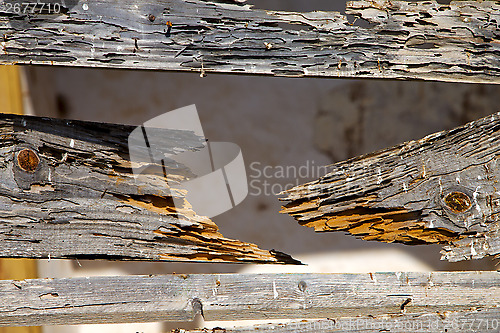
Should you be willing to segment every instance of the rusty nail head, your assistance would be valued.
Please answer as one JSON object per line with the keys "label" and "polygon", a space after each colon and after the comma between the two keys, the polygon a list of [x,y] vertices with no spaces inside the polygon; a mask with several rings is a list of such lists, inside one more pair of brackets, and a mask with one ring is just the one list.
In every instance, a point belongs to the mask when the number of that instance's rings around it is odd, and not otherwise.
{"label": "rusty nail head", "polygon": [[150,14],[148,17],[148,18],[150,22],[154,22],[156,18],[153,14]]}
{"label": "rusty nail head", "polygon": [[471,200],[468,195],[462,192],[454,191],[448,194],[445,196],[444,201],[449,208],[453,211],[457,213],[461,213],[467,211],[471,206]]}
{"label": "rusty nail head", "polygon": [[35,172],[38,167],[40,160],[38,156],[32,149],[27,148],[20,150],[17,156],[17,162],[19,167],[23,170],[31,173]]}

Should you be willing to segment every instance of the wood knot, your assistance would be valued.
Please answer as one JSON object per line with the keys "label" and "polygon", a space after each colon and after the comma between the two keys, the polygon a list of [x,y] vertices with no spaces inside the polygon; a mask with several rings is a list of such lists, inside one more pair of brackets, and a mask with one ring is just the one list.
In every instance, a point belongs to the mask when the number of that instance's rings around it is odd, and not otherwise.
{"label": "wood knot", "polygon": [[22,169],[22,170],[30,173],[34,173],[37,169],[39,165],[40,161],[40,159],[37,154],[37,153],[32,150],[33,149],[26,148],[18,152],[17,159],[18,166]]}
{"label": "wood knot", "polygon": [[454,212],[458,213],[462,213],[468,210],[471,206],[471,200],[469,196],[462,192],[454,191],[446,195],[444,199],[445,204]]}

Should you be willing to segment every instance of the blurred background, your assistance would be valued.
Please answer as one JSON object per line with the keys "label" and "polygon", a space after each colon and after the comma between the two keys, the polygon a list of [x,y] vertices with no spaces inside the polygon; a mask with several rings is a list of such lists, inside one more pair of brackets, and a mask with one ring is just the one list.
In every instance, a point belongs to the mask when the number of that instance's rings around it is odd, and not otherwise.
{"label": "blurred background", "polygon": [[[113,70],[33,66],[21,68],[19,85],[22,89],[23,113],[42,116],[139,125],[156,116],[187,105],[196,104],[206,137],[211,141],[225,141],[237,143],[242,150],[249,182],[249,195],[239,206],[213,219],[224,236],[258,244],[260,248],[281,250],[310,265],[301,267],[166,263],[55,260],[37,261],[35,275],[39,277],[61,277],[98,275],[239,272],[350,272],[460,270],[494,270],[496,262],[492,258],[454,263],[440,261],[440,246],[409,246],[362,241],[341,233],[316,233],[311,229],[299,226],[293,218],[278,213],[281,205],[275,195],[283,189],[315,179],[324,174],[323,166],[355,156],[391,146],[438,131],[447,130],[498,111],[500,86],[423,82],[262,77],[258,76],[211,75],[201,78],[199,73],[182,73],[151,71]],[[166,332],[175,327],[192,327],[201,323],[103,325],[45,327],[43,333],[84,332],[98,329],[107,332]],[[295,11],[329,10],[344,12],[345,1],[319,0],[308,1],[254,0],[246,2],[259,8]],[[297,175],[283,170],[303,170]],[[12,269],[4,262],[2,270]]]}

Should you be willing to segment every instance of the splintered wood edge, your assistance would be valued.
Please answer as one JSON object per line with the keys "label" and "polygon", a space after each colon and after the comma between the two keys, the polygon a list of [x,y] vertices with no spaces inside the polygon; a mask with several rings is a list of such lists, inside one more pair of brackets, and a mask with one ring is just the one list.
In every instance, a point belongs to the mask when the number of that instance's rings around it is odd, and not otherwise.
{"label": "splintered wood edge", "polygon": [[185,254],[167,253],[160,254],[158,261],[199,262],[208,262],[235,263],[242,262],[289,264],[301,264],[301,262],[282,252],[274,250],[265,250],[261,249],[255,244],[226,238],[220,233],[217,225],[210,219],[204,216],[197,215],[188,201],[184,199],[184,206],[180,207],[173,205],[171,201],[161,197],[155,197],[147,202],[128,197],[120,196],[122,202],[132,206],[144,208],[159,215],[172,215],[183,220],[191,222],[195,222],[187,232],[180,227],[171,224],[172,230],[157,229],[152,232],[159,238],[176,236],[174,237],[197,245],[194,252],[188,255]]}
{"label": "splintered wood edge", "polygon": [[[157,172],[161,166],[151,162],[149,168],[138,176],[133,173],[127,143],[129,134],[137,127],[131,126],[26,116],[0,115],[0,162],[3,166],[0,170],[0,177],[3,181],[0,193],[0,210],[0,257],[51,258],[83,258],[90,259],[202,262],[301,264],[281,251],[260,249],[254,244],[226,238],[219,232],[216,224],[208,218],[197,214],[185,198],[185,190],[172,190],[164,175],[165,171]],[[151,129],[157,131],[165,150],[179,152],[198,149],[203,141],[192,132]],[[175,180],[174,184],[192,177],[191,171],[181,164],[166,162],[169,177]]]}
{"label": "splintered wood edge", "polygon": [[[442,252],[443,258],[452,261],[481,258],[487,255],[496,255],[500,253],[500,226],[497,218],[499,197],[494,185],[497,181],[493,178],[498,172],[498,167],[493,157],[498,156],[500,112],[453,129],[429,135],[420,140],[410,141],[397,146],[330,165],[331,172],[317,180],[283,191],[280,200],[289,202],[282,207],[281,213],[292,215],[300,224],[313,228],[317,231],[344,231],[363,239],[411,244],[446,244]],[[488,210],[488,223],[476,222],[474,213]],[[424,220],[432,211],[438,211],[434,218],[443,220]],[[482,199],[477,191],[480,187],[488,189]],[[436,155],[447,161],[444,165],[434,161]],[[462,180],[455,173],[466,169],[469,174],[461,174]],[[476,231],[471,232],[466,227],[476,224]],[[439,200],[432,193],[442,196]],[[430,161],[426,168],[425,159]],[[433,153],[435,149],[439,149],[439,153]],[[479,172],[487,172],[485,177]],[[433,183],[426,179],[436,179]],[[423,206],[417,202],[426,202]],[[441,178],[448,183],[441,183]],[[442,192],[447,185],[447,192]],[[471,167],[481,169],[474,171]]]}
{"label": "splintered wood edge", "polygon": [[448,230],[440,228],[432,229],[426,229],[424,223],[419,220],[419,215],[414,212],[410,212],[404,209],[396,209],[384,211],[373,209],[368,205],[359,204],[352,208],[329,214],[329,213],[320,214],[316,217],[301,222],[301,213],[305,210],[309,210],[320,207],[307,201],[302,203],[282,206],[280,213],[288,214],[296,218],[301,225],[312,228],[317,232],[344,231],[363,240],[372,240],[390,243],[394,242],[414,245],[425,244],[447,244],[462,237]]}

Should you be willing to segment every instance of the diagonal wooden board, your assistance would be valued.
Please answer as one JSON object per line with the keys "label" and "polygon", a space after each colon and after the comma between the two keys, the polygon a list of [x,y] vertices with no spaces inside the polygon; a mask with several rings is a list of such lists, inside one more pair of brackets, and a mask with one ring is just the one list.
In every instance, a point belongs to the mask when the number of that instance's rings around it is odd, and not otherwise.
{"label": "diagonal wooden board", "polygon": [[313,182],[297,186],[283,193],[281,200],[288,201],[281,212],[294,216],[301,225],[311,227],[320,232],[333,231],[345,231],[362,239],[411,244],[445,244],[442,257],[451,261],[481,258],[488,255],[498,255],[500,251],[500,188],[498,184],[500,172],[498,161],[500,153],[500,112],[451,130],[436,133],[419,140],[406,142],[398,146],[331,165],[328,174]]}
{"label": "diagonal wooden board", "polygon": [[[172,196],[184,199],[183,191],[173,191],[169,186],[158,162],[150,162],[148,169],[139,175],[134,175],[127,145],[129,135],[136,127],[122,125],[0,114],[0,246],[0,257],[55,258],[80,258],[130,260],[246,262],[273,263],[299,263],[287,255],[276,251],[265,251],[252,244],[225,238],[219,232],[214,222],[207,218],[196,214],[185,200],[183,206],[173,205]],[[142,154],[148,155],[152,149],[163,154],[194,150],[202,146],[202,139],[191,132],[148,128],[148,133],[152,133],[161,139],[162,147],[144,147]],[[168,179],[179,182],[193,176],[190,170],[183,165],[165,160]]]}
{"label": "diagonal wooden board", "polygon": [[[179,0],[125,0],[118,3],[110,0],[83,1],[69,0],[57,9],[28,7],[29,1],[13,0],[0,7],[0,63],[11,63],[116,68],[193,71],[204,75],[208,73],[261,74],[278,76],[410,79],[484,83],[500,83],[499,39],[500,5],[494,1],[452,1],[448,4],[440,4],[434,0],[417,2],[397,1],[348,1],[346,13],[355,16],[355,21],[337,12],[295,12],[262,10],[223,1]],[[368,27],[361,25],[361,21],[370,22]]]}
{"label": "diagonal wooden board", "polygon": [[487,313],[497,314],[500,303],[500,272],[428,272],[424,273],[392,272],[388,273],[350,274],[208,274],[148,276],[95,277],[59,279],[9,280],[0,281],[0,326],[17,325],[108,323],[156,321],[190,321],[200,314],[207,320],[218,320],[332,318],[359,316],[372,316],[428,313],[446,317],[449,311],[470,311],[474,318],[488,318]]}

